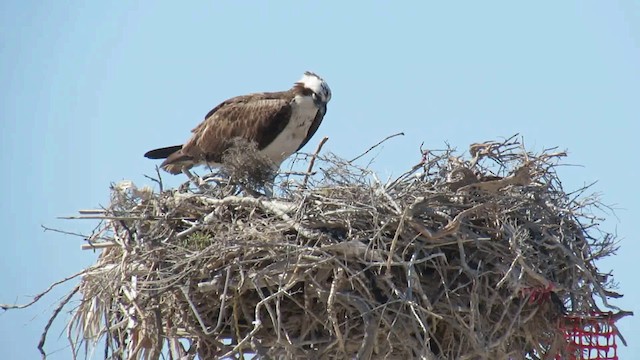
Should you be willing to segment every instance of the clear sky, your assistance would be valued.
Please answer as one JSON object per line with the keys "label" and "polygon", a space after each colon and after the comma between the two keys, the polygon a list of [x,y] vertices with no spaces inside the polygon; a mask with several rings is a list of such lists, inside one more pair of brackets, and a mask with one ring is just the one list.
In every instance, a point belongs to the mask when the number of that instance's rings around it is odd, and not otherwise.
{"label": "clear sky", "polygon": [[[398,174],[419,160],[418,147],[442,148],[446,142],[463,150],[468,144],[520,133],[532,149],[555,146],[570,150],[567,162],[583,166],[563,168],[561,175],[568,190],[597,180],[594,191],[601,192],[603,201],[617,208],[616,216],[610,215],[602,228],[617,233],[621,241],[619,254],[599,264],[603,271],[612,270],[625,297],[613,303],[640,314],[640,286],[637,276],[640,245],[636,227],[640,218],[637,157],[640,107],[640,1],[617,1],[455,2],[299,1],[262,2],[174,1],[51,1],[3,0],[0,5],[0,154],[2,162],[0,194],[0,227],[2,234],[0,257],[0,303],[27,300],[50,283],[82,269],[94,261],[96,255],[79,249],[83,239],[43,231],[41,225],[88,234],[96,223],[55,219],[108,203],[109,183],[129,178],[140,185],[150,183],[142,175],[153,174],[156,163],[141,156],[151,148],[182,143],[210,109],[224,99],[249,92],[287,89],[306,70],[313,70],[328,80],[334,94],[324,121],[310,148],[324,135],[331,137],[324,149],[349,159],[388,135],[404,130],[406,136],[385,143],[372,167],[382,175]],[[42,329],[66,286],[27,310],[0,314],[0,359],[37,359],[36,346]],[[640,326],[634,317],[618,322],[630,346],[619,351],[623,360],[640,355]],[[50,335],[47,350],[55,353],[51,359],[68,359],[70,354],[60,322]]]}

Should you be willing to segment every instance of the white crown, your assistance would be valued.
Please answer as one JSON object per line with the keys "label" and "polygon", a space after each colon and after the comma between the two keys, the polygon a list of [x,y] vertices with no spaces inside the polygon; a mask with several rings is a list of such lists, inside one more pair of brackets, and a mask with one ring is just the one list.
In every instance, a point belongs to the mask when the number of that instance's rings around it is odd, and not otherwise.
{"label": "white crown", "polygon": [[306,71],[303,76],[298,82],[303,84],[305,88],[308,88],[313,91],[316,95],[320,97],[320,100],[327,104],[330,100],[332,95],[329,87],[327,83],[319,76],[312,72]]}

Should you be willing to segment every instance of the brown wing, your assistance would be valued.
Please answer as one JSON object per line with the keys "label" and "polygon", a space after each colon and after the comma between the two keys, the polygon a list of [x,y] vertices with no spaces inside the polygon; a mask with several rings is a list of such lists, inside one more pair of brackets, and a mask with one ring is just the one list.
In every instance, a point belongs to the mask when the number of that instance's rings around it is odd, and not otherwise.
{"label": "brown wing", "polygon": [[191,158],[204,160],[210,162],[220,162],[224,151],[228,149],[234,139],[239,137],[257,143],[258,149],[262,149],[272,142],[288,123],[291,115],[291,108],[290,103],[293,96],[288,92],[280,92],[278,93],[266,93],[241,96],[227,100],[210,111],[202,123],[192,130],[193,134],[191,138],[181,149],[182,154]]}

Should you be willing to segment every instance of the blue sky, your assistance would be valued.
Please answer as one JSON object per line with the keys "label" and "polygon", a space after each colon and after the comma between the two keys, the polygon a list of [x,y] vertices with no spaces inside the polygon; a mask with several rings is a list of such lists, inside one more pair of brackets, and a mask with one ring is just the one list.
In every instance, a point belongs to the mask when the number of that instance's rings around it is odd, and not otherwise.
{"label": "blue sky", "polygon": [[[109,183],[129,178],[140,185],[150,183],[142,175],[153,174],[156,163],[141,156],[149,148],[183,143],[190,131],[214,105],[229,97],[250,92],[286,89],[306,70],[316,71],[328,81],[334,94],[324,121],[311,147],[324,135],[331,137],[324,149],[349,159],[386,136],[403,130],[406,136],[385,143],[372,167],[382,175],[398,174],[419,160],[418,147],[442,148],[445,142],[464,150],[469,143],[520,134],[532,149],[554,146],[569,149],[569,163],[582,165],[561,169],[565,187],[571,190],[593,181],[604,202],[616,207],[616,216],[610,215],[602,228],[617,233],[622,243],[619,254],[599,264],[602,270],[612,270],[625,297],[613,302],[626,310],[640,311],[640,287],[635,273],[640,245],[635,227],[640,214],[636,165],[640,84],[640,1],[612,1],[466,2],[363,2],[329,1],[307,2],[196,2],[142,1],[44,2],[8,0],[0,3],[0,151],[3,167],[0,190],[0,229],[4,230],[0,258],[0,302],[25,301],[52,282],[82,269],[94,261],[96,254],[80,250],[81,239],[43,231],[41,225],[77,232],[89,233],[95,223],[58,220],[58,216],[74,215],[78,210],[107,204]],[[36,346],[42,329],[66,286],[27,310],[0,314],[0,359],[37,359]],[[630,346],[619,350],[622,360],[640,353],[640,327],[634,317],[618,322]],[[54,359],[68,359],[69,353],[61,325],[53,328],[47,347]]]}

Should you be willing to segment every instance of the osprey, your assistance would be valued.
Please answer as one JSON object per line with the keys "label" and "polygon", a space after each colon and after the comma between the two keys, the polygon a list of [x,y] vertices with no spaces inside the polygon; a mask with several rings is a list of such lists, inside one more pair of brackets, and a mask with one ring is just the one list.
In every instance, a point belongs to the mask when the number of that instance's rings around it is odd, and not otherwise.
{"label": "osprey", "polygon": [[322,78],[311,72],[305,72],[301,79],[288,91],[255,93],[231,98],[214,107],[205,117],[204,121],[192,130],[192,136],[185,144],[156,149],[146,152],[145,157],[152,159],[165,159],[160,167],[172,174],[187,173],[194,166],[206,164],[215,167],[221,166],[224,153],[231,148],[238,138],[255,144],[259,152],[265,155],[278,166],[288,157],[303,147],[316,132],[327,110],[327,104],[331,98],[331,90]]}

